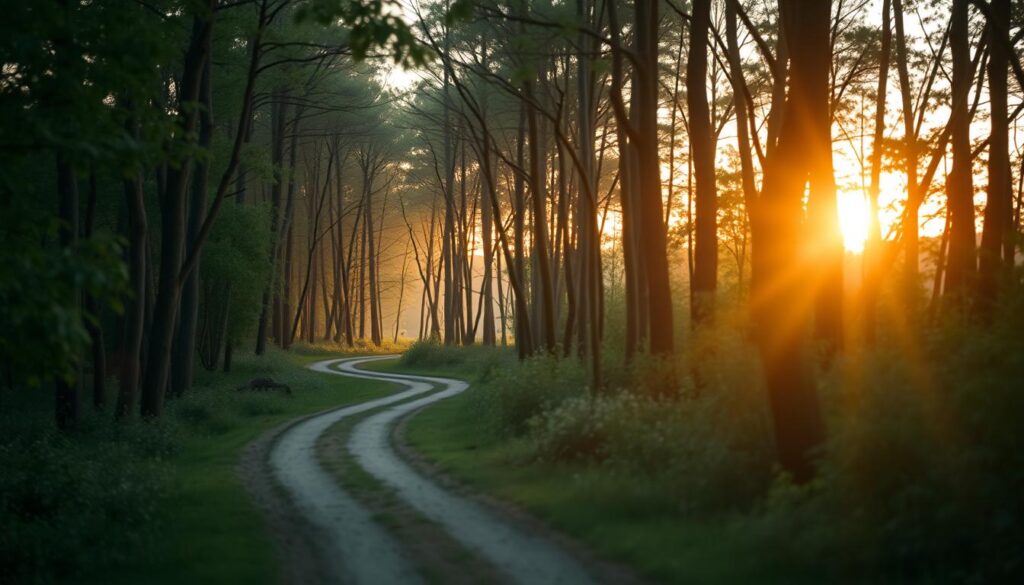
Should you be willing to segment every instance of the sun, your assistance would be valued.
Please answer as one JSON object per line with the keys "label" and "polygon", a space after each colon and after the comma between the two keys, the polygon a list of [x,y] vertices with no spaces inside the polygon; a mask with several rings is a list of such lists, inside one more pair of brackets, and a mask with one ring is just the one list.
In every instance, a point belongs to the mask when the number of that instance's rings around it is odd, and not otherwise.
{"label": "sun", "polygon": [[838,197],[839,220],[845,248],[848,252],[855,254],[863,253],[869,230],[870,216],[868,203],[861,192],[839,192]]}

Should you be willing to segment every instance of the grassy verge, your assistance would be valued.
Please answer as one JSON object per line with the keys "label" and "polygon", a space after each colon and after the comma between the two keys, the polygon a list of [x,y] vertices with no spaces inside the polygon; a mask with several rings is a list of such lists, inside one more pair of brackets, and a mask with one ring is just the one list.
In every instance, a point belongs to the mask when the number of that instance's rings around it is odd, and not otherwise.
{"label": "grassy verge", "polygon": [[[679,505],[680,497],[668,483],[626,475],[603,466],[536,460],[528,438],[506,438],[489,427],[476,394],[487,391],[486,379],[467,392],[418,412],[408,423],[405,436],[411,448],[425,456],[443,472],[457,478],[475,490],[516,505],[560,531],[571,536],[603,558],[628,565],[641,576],[660,582],[735,582],[788,583],[819,582],[822,575],[795,574],[784,550],[764,550],[762,538],[748,538],[743,526],[727,517],[704,519],[688,513]],[[431,367],[390,362],[375,362],[373,369],[470,379],[477,377],[471,363]],[[835,574],[831,582],[844,581]]]}
{"label": "grassy verge", "polygon": [[[354,402],[359,402],[393,392],[392,384],[331,376],[306,370],[307,363],[339,355],[320,348],[299,348],[292,353],[273,351],[264,357],[242,356],[231,373],[199,372],[195,388],[186,398],[172,401],[159,424],[113,425],[108,412],[92,413],[79,432],[67,438],[52,432],[45,396],[27,397],[11,409],[21,420],[23,444],[0,441],[0,459],[10,471],[11,488],[0,500],[0,512],[15,520],[17,529],[0,536],[0,569],[8,562],[12,572],[0,571],[18,581],[67,581],[91,583],[270,583],[279,580],[275,557],[260,514],[253,508],[236,470],[242,449],[259,434],[295,417]],[[233,390],[253,377],[269,377],[291,385],[292,396],[275,393],[240,393]],[[22,447],[52,453],[53,466],[13,458]],[[96,555],[110,549],[122,551],[104,559]],[[43,490],[45,503],[40,512],[39,496],[28,492]],[[56,487],[54,477],[67,479]]]}
{"label": "grassy verge", "polygon": [[624,561],[646,577],[665,582],[796,582],[949,583],[1024,582],[1021,523],[1024,476],[1011,462],[1019,460],[1024,438],[1019,421],[1024,370],[1019,308],[988,330],[950,324],[931,329],[909,353],[902,338],[880,339],[877,349],[849,351],[817,372],[818,394],[827,431],[814,481],[797,486],[779,471],[762,372],[744,335],[725,329],[692,339],[685,351],[669,360],[639,359],[625,367],[605,361],[603,388],[590,392],[586,373],[577,361],[538,356],[517,364],[475,348],[465,352],[435,344],[418,344],[403,356],[403,369],[449,373],[463,366],[479,373],[471,390],[412,417],[407,428],[410,444],[447,472],[479,490],[520,506],[608,558]]}
{"label": "grassy verge", "polygon": [[364,363],[357,367],[361,369],[385,373],[394,373],[415,375],[449,377],[465,379],[471,379],[477,377],[477,372],[471,367],[456,365],[429,367],[403,364],[400,358],[388,359]]}
{"label": "grassy verge", "polygon": [[[293,393],[291,398],[278,395],[241,397],[219,406],[219,412],[209,418],[200,415],[199,434],[189,433],[174,464],[175,484],[166,503],[167,531],[161,537],[165,544],[155,558],[118,575],[121,583],[137,582],[142,576],[151,583],[226,582],[268,583],[277,581],[275,557],[260,516],[250,503],[235,469],[242,449],[259,434],[295,417],[346,404],[360,402],[393,392],[392,384],[330,376],[306,370],[304,365],[333,355],[309,349],[300,355],[279,354],[264,364],[255,359],[244,360],[230,376],[216,375],[205,376],[197,393],[222,391],[236,386],[253,377],[270,375],[291,385]],[[204,412],[185,403],[176,408],[179,417],[188,412]]]}
{"label": "grassy verge", "polygon": [[[198,433],[188,433],[173,464],[174,485],[166,502],[167,530],[160,538],[164,542],[155,558],[119,574],[120,583],[138,582],[142,578],[151,583],[227,582],[268,583],[277,581],[275,557],[260,516],[250,503],[235,469],[242,449],[259,434],[295,417],[350,403],[360,402],[393,392],[391,384],[330,376],[306,370],[305,364],[332,356],[318,351],[309,351],[299,355],[280,354],[265,362],[255,359],[243,360],[231,375],[204,375],[196,394],[222,392],[256,376],[272,376],[291,385],[293,392],[291,398],[275,394],[264,396],[244,396],[213,405],[216,411],[183,403],[176,408],[176,415],[192,419]],[[210,412],[210,416],[190,414]]]}

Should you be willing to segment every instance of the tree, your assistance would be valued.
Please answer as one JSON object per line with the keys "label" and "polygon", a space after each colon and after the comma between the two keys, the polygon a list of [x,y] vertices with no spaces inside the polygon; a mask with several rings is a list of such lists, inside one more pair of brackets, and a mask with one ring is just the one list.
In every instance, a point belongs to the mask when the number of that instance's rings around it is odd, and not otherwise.
{"label": "tree", "polygon": [[807,267],[802,260],[809,230],[803,226],[803,196],[810,182],[812,195],[831,172],[830,123],[826,106],[824,113],[812,103],[828,103],[829,31],[831,2],[804,0],[783,0],[781,4],[783,32],[790,50],[791,60],[785,108],[787,113],[779,131],[778,144],[765,163],[762,195],[753,218],[754,306],[758,341],[773,420],[780,464],[798,481],[807,481],[814,475],[816,450],[823,440],[824,433],[815,385],[805,358],[805,331],[818,290],[808,288],[803,278]]}
{"label": "tree", "polygon": [[694,0],[687,66],[687,97],[691,151],[694,167],[696,215],[695,235],[694,273],[691,283],[691,317],[695,324],[712,319],[714,314],[714,299],[717,282],[718,248],[717,217],[718,213],[715,177],[715,154],[707,95],[707,67],[708,35],[711,17],[711,0]]}
{"label": "tree", "polygon": [[992,16],[988,22],[991,50],[988,73],[989,94],[991,102],[987,197],[979,258],[978,305],[985,316],[990,319],[999,289],[1014,264],[1013,228],[1012,220],[1013,206],[1012,181],[1009,154],[1009,128],[1007,91],[1010,42],[1008,28],[1011,19],[1010,0],[992,0],[991,5]]}
{"label": "tree", "polygon": [[[949,307],[953,308],[965,302],[968,291],[975,279],[976,270],[975,229],[972,159],[970,140],[970,120],[967,99],[954,99],[951,106],[950,119],[950,138],[952,153],[952,168],[947,179],[947,203],[950,219],[950,233],[948,259],[946,263],[944,292]],[[968,0],[954,0],[952,5],[950,39],[952,66],[952,87],[954,94],[973,84],[968,31]]]}

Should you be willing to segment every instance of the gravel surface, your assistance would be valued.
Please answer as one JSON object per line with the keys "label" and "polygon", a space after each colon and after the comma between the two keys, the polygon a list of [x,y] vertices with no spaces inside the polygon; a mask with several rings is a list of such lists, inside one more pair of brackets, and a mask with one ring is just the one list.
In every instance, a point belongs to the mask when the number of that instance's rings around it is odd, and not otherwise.
{"label": "gravel surface", "polygon": [[574,584],[591,583],[592,579],[576,559],[539,535],[523,532],[477,502],[455,495],[416,470],[398,456],[390,440],[394,426],[403,416],[428,405],[463,392],[469,387],[466,382],[454,379],[361,371],[354,369],[358,362],[344,362],[338,366],[344,374],[365,378],[393,380],[414,388],[423,383],[436,384],[443,390],[415,400],[392,406],[361,421],[353,430],[348,448],[360,466],[396,491],[398,495],[419,512],[442,526],[465,547],[489,561],[512,582],[527,584]]}
{"label": "gravel surface", "polygon": [[[432,385],[425,383],[409,384],[406,391],[310,417],[283,432],[270,451],[270,465],[277,480],[291,496],[295,507],[310,524],[319,528],[326,542],[319,543],[332,581],[351,583],[419,583],[420,579],[398,544],[371,516],[363,506],[340,488],[316,458],[316,441],[328,428],[344,418],[432,391]],[[334,359],[310,364],[310,370],[327,373],[338,373],[330,367],[345,360]]]}
{"label": "gravel surface", "polygon": [[491,564],[508,582],[534,585],[557,584],[575,585],[594,582],[581,561],[543,536],[508,522],[506,518],[474,500],[453,493],[399,457],[391,440],[394,428],[404,416],[433,403],[466,391],[468,383],[455,379],[374,372],[357,369],[358,364],[395,357],[394,355],[320,361],[309,366],[313,371],[358,378],[389,381],[406,386],[406,390],[385,397],[307,417],[279,433],[269,452],[269,464],[275,478],[291,498],[293,507],[314,530],[327,581],[363,584],[422,583],[422,579],[396,539],[374,520],[372,512],[341,488],[317,459],[316,442],[327,429],[344,418],[376,409],[382,410],[357,423],[346,446],[358,465],[391,489],[413,510],[434,522],[469,551]]}

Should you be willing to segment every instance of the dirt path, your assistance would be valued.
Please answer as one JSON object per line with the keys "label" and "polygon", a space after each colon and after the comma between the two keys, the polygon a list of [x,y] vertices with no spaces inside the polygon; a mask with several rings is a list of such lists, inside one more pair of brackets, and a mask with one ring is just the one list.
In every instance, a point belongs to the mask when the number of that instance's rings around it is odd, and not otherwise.
{"label": "dirt path", "polygon": [[[418,576],[394,539],[372,519],[370,512],[339,487],[327,471],[323,469],[316,457],[316,441],[328,428],[345,418],[419,395],[432,390],[430,383],[410,384],[406,391],[310,417],[282,432],[270,451],[270,466],[276,478],[291,497],[295,507],[310,524],[320,529],[321,540],[318,544],[332,580],[354,583],[419,583]],[[314,371],[336,373],[330,366],[343,360],[334,359],[315,363],[309,366]]]}
{"label": "dirt path", "polygon": [[339,370],[348,376],[395,381],[412,387],[424,383],[435,384],[444,389],[419,399],[392,406],[360,422],[353,430],[348,447],[356,461],[368,472],[393,489],[412,507],[441,526],[465,547],[489,561],[512,582],[530,584],[561,583],[567,584],[588,583],[592,580],[577,560],[537,535],[530,534],[510,525],[497,515],[475,502],[449,492],[402,460],[391,445],[390,436],[397,422],[405,415],[430,404],[458,394],[469,388],[466,382],[454,379],[362,371],[355,368],[359,362],[340,363]]}
{"label": "dirt path", "polygon": [[282,431],[270,451],[269,462],[275,476],[306,521],[318,530],[330,580],[351,583],[419,583],[421,579],[396,539],[374,520],[372,513],[339,486],[316,458],[317,439],[330,427],[345,418],[375,409],[382,409],[356,424],[346,446],[356,463],[389,488],[411,508],[438,525],[456,541],[494,567],[508,582],[536,584],[580,584],[593,582],[580,561],[549,540],[514,525],[477,502],[452,493],[404,461],[396,452],[390,438],[395,427],[406,414],[467,390],[468,384],[459,380],[357,370],[359,364],[395,356],[327,360],[310,365],[313,370],[330,374],[394,382],[406,386],[406,390],[389,396],[310,417]]}

